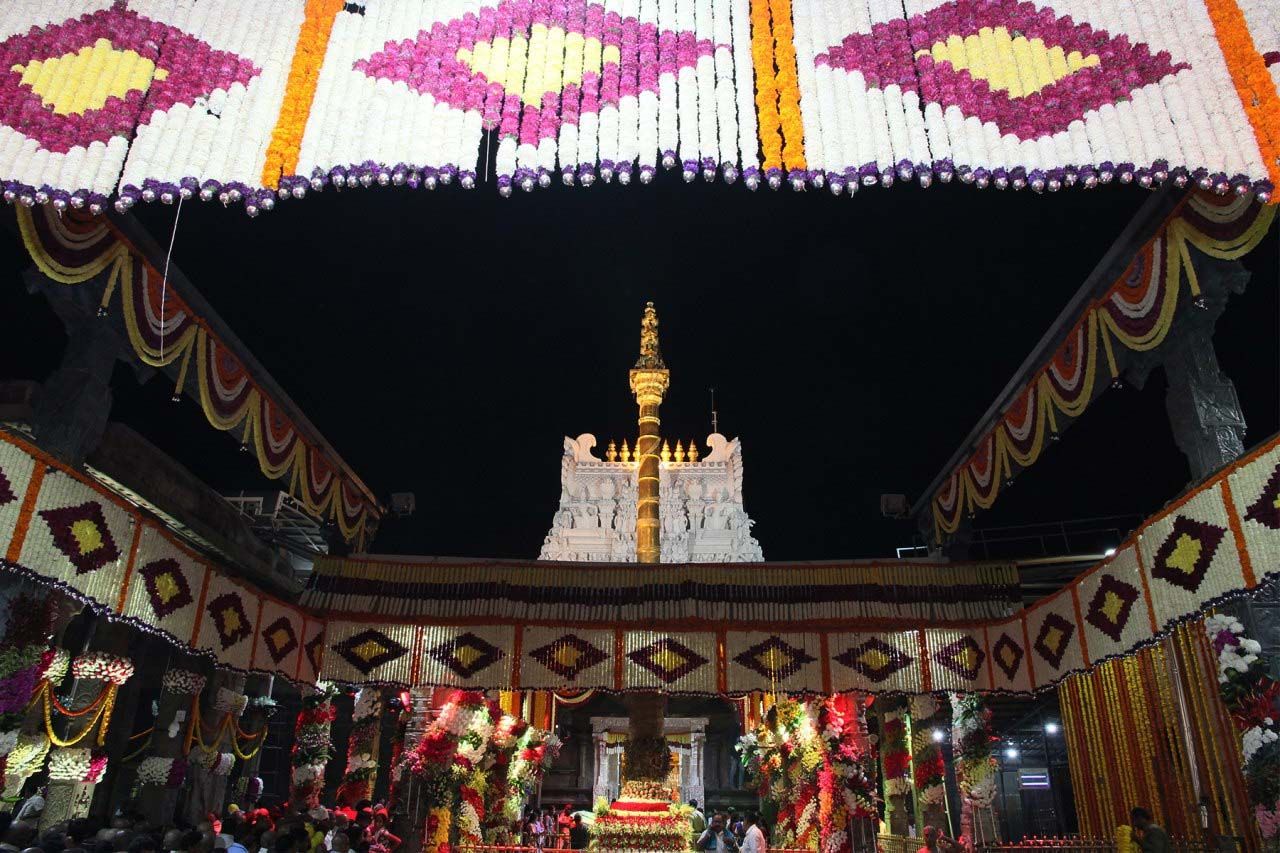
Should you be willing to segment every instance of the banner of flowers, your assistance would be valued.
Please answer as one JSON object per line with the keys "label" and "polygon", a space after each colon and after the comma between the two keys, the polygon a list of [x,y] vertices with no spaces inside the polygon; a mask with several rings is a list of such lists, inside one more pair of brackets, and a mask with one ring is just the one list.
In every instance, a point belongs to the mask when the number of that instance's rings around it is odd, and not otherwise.
{"label": "banner of flowers", "polygon": [[21,236],[31,258],[46,276],[62,284],[86,284],[105,269],[109,271],[99,309],[122,326],[140,363],[177,372],[175,396],[183,393],[199,401],[209,423],[221,431],[235,431],[243,446],[255,451],[263,475],[284,481],[286,489],[318,517],[336,521],[344,537],[359,549],[374,533],[382,510],[358,476],[324,449],[323,437],[304,433],[285,413],[286,408],[245,369],[239,347],[228,344],[183,300],[181,277],[163,277],[147,254],[106,218],[72,211],[64,216],[49,208],[38,211],[17,210]]}
{"label": "banner of flowers", "polygon": [[659,166],[680,170],[685,181],[742,178],[746,186],[826,186],[837,193],[910,179],[1041,190],[1111,182],[1189,181],[1226,191],[1268,191],[1280,175],[1280,141],[1272,121],[1280,101],[1258,44],[1269,44],[1268,20],[1214,0],[1154,7],[1145,26],[1117,3],[1096,2],[1072,15],[1012,2],[829,6],[812,0],[717,0],[703,3],[492,0],[466,11],[438,0],[406,0],[398,14],[377,14],[337,0],[284,0],[270,11],[225,0],[210,11],[118,1],[85,15],[51,15],[39,0],[27,0],[4,10],[6,76],[0,100],[0,178],[10,201],[101,208],[113,193],[121,211],[140,200],[215,199],[257,213],[324,187],[475,185],[487,179],[503,194],[560,183],[651,182]]}
{"label": "banner of flowers", "polygon": [[853,848],[848,831],[851,818],[869,819],[877,813],[878,798],[875,792],[874,756],[861,733],[860,706],[832,697],[825,700],[798,701],[789,697],[778,699],[757,728],[741,737],[736,747],[751,784],[776,807],[777,814],[772,843],[776,846],[819,850],[823,853],[843,853]]}
{"label": "banner of flowers", "polygon": [[353,806],[361,800],[371,799],[376,781],[378,764],[377,746],[382,719],[383,701],[383,689],[375,687],[364,687],[356,693],[352,717],[352,726],[348,740],[347,761],[343,779],[336,793],[336,801],[343,806]]}
{"label": "banner of flowers", "polygon": [[1214,614],[1205,619],[1204,628],[1217,655],[1219,691],[1240,733],[1245,781],[1262,837],[1270,844],[1280,837],[1280,683],[1270,678],[1265,661],[1260,658],[1261,644],[1245,635],[1244,625],[1228,614]]}
{"label": "banner of flowers", "polygon": [[990,731],[991,711],[982,698],[976,694],[951,694],[953,763],[961,799],[960,835],[969,848],[999,840],[995,809],[998,763],[992,752],[992,745],[1000,740]]}
{"label": "banner of flowers", "polygon": [[956,531],[964,517],[990,507],[1016,474],[1036,463],[1045,447],[1119,377],[1128,353],[1146,352],[1160,345],[1186,311],[1178,308],[1201,297],[1190,248],[1215,258],[1232,261],[1250,253],[1265,236],[1275,215],[1275,207],[1259,206],[1246,197],[1222,197],[1197,191],[1179,202],[1106,291],[1088,303],[1058,346],[1021,389],[1008,400],[993,424],[972,444],[971,454],[943,477],[929,499],[937,541]]}
{"label": "banner of flowers", "polygon": [[906,708],[888,710],[883,714],[880,730],[880,747],[885,798],[903,796],[911,792],[911,753],[907,730]]}
{"label": "banner of flowers", "polygon": [[[316,675],[303,662],[319,664],[323,649],[313,641],[324,629],[324,620],[262,594],[230,570],[209,564],[180,534],[86,474],[69,468],[25,439],[0,430],[0,471],[15,493],[15,507],[28,506],[34,511],[17,514],[16,521],[0,528],[0,570],[70,596],[110,619],[122,620],[227,669],[278,674],[295,681],[311,681]],[[273,626],[274,636],[288,636],[287,626],[301,642],[306,627],[307,652],[300,649],[276,662],[255,619],[264,612],[264,627]],[[100,546],[83,553],[78,539],[68,531],[74,526],[93,533],[83,542]],[[65,652],[50,664],[68,672]],[[201,589],[218,590],[209,594],[201,607]],[[138,548],[129,548],[133,533],[138,532]]]}
{"label": "banner of flowers", "polygon": [[313,692],[303,697],[303,706],[297,717],[295,725],[295,739],[291,752],[290,802],[305,812],[318,806],[325,782],[325,769],[332,756],[331,725],[338,714],[332,700],[338,691],[332,684],[321,682]]}

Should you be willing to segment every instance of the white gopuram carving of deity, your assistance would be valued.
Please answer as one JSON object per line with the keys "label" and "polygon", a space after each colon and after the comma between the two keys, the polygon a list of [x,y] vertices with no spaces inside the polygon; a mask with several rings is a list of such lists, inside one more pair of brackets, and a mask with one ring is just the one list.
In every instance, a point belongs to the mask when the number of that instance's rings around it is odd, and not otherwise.
{"label": "white gopuram carving of deity", "polygon": [[[660,493],[661,558],[664,563],[699,562],[756,562],[764,560],[760,544],[751,534],[752,521],[744,510],[742,486],[743,471],[741,442],[713,432],[704,443],[709,452],[694,461],[663,460],[660,467]],[[622,460],[612,448],[609,454],[613,459],[601,459],[593,451],[598,442],[592,434],[585,434],[565,439],[562,459],[560,502],[538,558],[544,560],[634,562],[637,505],[637,463],[632,459]]]}

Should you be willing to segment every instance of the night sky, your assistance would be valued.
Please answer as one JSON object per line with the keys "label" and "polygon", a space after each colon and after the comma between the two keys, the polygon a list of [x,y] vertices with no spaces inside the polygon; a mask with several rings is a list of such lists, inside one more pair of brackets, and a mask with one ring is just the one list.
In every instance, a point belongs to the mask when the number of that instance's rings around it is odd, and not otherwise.
{"label": "night sky", "polygon": [[[886,557],[911,540],[911,525],[880,518],[877,496],[887,491],[919,497],[1147,196],[1135,187],[1064,191],[1050,196],[952,187],[873,189],[851,198],[681,183],[669,173],[651,187],[555,188],[502,201],[494,191],[378,189],[313,194],[253,220],[212,203],[183,206],[173,259],[375,493],[415,491],[419,512],[409,520],[387,519],[372,549],[376,552],[535,558],[556,507],[563,435],[635,440],[635,408],[626,383],[646,299],[657,304],[672,389],[662,409],[664,437],[703,440],[710,431],[709,387],[715,386],[721,431],[744,442],[746,505],[767,560]],[[1145,390],[1108,391],[976,525],[982,527],[1116,514],[1146,516],[1185,487],[1190,473],[1166,423],[1163,376],[1157,372]],[[1280,361],[1276,229],[1246,263],[1255,275],[1245,295],[1232,298],[1216,334],[1221,367],[1236,382],[1254,445],[1280,428]],[[129,424],[223,492],[269,487],[251,458],[206,423],[195,400],[170,403],[171,382],[161,376],[140,387],[122,366],[116,370],[114,418]],[[9,334],[0,337],[0,377],[42,379],[56,366],[65,336],[44,299],[25,295],[18,274],[29,263],[16,236],[0,240],[0,265],[11,273],[0,302]],[[161,244],[167,244],[176,208],[151,204],[136,213]]]}

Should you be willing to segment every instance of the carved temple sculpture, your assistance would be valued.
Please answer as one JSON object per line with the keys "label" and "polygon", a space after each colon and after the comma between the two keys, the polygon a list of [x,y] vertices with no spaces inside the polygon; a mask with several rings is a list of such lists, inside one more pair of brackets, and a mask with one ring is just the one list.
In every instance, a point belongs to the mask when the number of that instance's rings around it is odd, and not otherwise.
{"label": "carved temple sculpture", "polygon": [[[752,521],[744,510],[742,449],[739,439],[729,440],[717,432],[705,439],[710,452],[695,461],[664,460],[660,464],[661,562],[756,562],[764,560],[760,544],[751,534]],[[592,452],[598,441],[589,433],[565,439],[561,468],[561,490],[559,506],[538,559],[561,561],[635,562],[638,463],[631,461],[601,459]]]}

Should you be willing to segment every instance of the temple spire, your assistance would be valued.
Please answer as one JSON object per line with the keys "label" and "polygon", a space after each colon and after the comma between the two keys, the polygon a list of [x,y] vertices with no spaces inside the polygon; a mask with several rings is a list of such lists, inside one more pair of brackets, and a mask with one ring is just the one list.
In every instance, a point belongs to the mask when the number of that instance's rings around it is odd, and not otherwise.
{"label": "temple spire", "polygon": [[630,387],[639,407],[638,434],[635,457],[638,464],[638,498],[637,505],[636,558],[639,563],[656,564],[661,562],[659,507],[660,433],[659,409],[669,385],[669,373],[661,357],[658,334],[658,318],[653,303],[648,301],[642,320],[639,358],[630,373]]}

